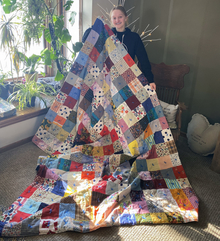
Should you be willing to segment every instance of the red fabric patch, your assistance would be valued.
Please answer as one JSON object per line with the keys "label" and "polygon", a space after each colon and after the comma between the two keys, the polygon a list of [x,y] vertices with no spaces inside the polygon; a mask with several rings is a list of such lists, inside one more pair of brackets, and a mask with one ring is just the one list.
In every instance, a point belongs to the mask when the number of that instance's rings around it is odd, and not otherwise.
{"label": "red fabric patch", "polygon": [[52,153],[52,155],[57,155],[62,154],[62,153],[58,151],[54,151],[56,152]]}
{"label": "red fabric patch", "polygon": [[109,130],[108,130],[107,126],[104,125],[104,126],[101,132],[100,133],[101,136],[105,136],[109,134]]}
{"label": "red fabric patch", "polygon": [[83,164],[81,163],[79,163],[72,161],[70,167],[70,171],[79,172],[81,172],[83,169]]}
{"label": "red fabric patch", "polygon": [[57,115],[54,120],[53,122],[55,122],[62,126],[63,126],[66,120],[66,119],[58,115]]}
{"label": "red fabric patch", "polygon": [[38,189],[32,186],[28,186],[20,196],[26,198],[28,198]]}
{"label": "red fabric patch", "polygon": [[158,157],[158,154],[157,156],[155,145],[153,145],[151,149],[151,150],[148,151],[148,153],[149,153],[147,158],[149,159],[153,159]]}
{"label": "red fabric patch", "polygon": [[126,62],[129,66],[130,67],[134,65],[135,63],[129,54],[128,54],[123,57]]}
{"label": "red fabric patch", "polygon": [[187,177],[182,165],[174,167],[173,166],[173,171],[175,175],[176,178],[178,179],[183,178],[187,178]]}
{"label": "red fabric patch", "polygon": [[104,25],[104,26],[107,31],[109,35],[110,36],[114,34],[112,30],[111,30],[107,24]]}
{"label": "red fabric patch", "polygon": [[10,224],[12,222],[20,222],[32,215],[33,214],[26,213],[19,211],[13,216],[14,217],[10,220]]}
{"label": "red fabric patch", "polygon": [[37,175],[41,177],[45,178],[46,174],[46,173],[48,169],[45,165],[39,165],[37,168]]}
{"label": "red fabric patch", "polygon": [[73,86],[70,84],[66,82],[65,82],[62,87],[61,90],[62,92],[68,95],[70,92]]}
{"label": "red fabric patch", "polygon": [[85,127],[83,123],[81,122],[78,127],[77,134],[81,135],[82,133],[83,128]]}
{"label": "red fabric patch", "polygon": [[100,54],[96,48],[94,46],[89,56],[94,62],[96,62]]}
{"label": "red fabric patch", "polygon": [[98,183],[92,187],[92,191],[98,192],[101,193],[106,194],[106,191],[107,181],[102,181]]}
{"label": "red fabric patch", "polygon": [[118,140],[118,136],[114,128],[110,133],[110,135],[113,143],[114,142],[117,140]]}
{"label": "red fabric patch", "polygon": [[73,109],[77,101],[78,100],[76,100],[73,98],[69,96],[68,96],[65,101],[63,105],[64,105],[70,108],[71,109]]}
{"label": "red fabric patch", "polygon": [[141,104],[138,99],[137,99],[135,95],[134,95],[130,97],[126,100],[126,102],[127,104],[131,110],[134,110],[137,106]]}
{"label": "red fabric patch", "polygon": [[104,155],[110,155],[114,153],[114,149],[112,143],[111,145],[105,146],[103,147],[104,153]]}
{"label": "red fabric patch", "polygon": [[84,179],[91,180],[95,178],[95,172],[89,171],[82,171],[81,178],[82,179]]}
{"label": "red fabric patch", "polygon": [[57,203],[53,203],[55,204],[52,204],[44,208],[43,209],[41,219],[52,219],[54,220],[58,218],[59,216],[59,205],[61,204]]}
{"label": "red fabric patch", "polygon": [[103,180],[107,180],[113,176],[111,175],[106,175],[102,177]]}

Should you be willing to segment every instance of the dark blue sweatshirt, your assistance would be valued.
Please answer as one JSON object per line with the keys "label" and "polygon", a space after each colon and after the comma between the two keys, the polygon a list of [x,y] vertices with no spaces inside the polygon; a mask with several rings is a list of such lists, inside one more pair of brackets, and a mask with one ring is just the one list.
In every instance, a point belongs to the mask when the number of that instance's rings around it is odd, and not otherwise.
{"label": "dark blue sweatshirt", "polygon": [[[133,32],[128,28],[126,28],[124,32],[119,32],[115,29],[117,28],[112,28],[112,30],[116,36],[120,41],[120,42],[124,44],[127,51],[134,61],[136,56],[138,61],[140,65],[139,67],[148,81],[150,83],[154,82],[154,77],[151,70],[151,66],[149,61],[148,56],[142,41],[140,37],[137,33]],[[91,30],[91,28],[90,28],[85,31],[85,32],[82,39],[82,42],[85,42],[86,39]]]}

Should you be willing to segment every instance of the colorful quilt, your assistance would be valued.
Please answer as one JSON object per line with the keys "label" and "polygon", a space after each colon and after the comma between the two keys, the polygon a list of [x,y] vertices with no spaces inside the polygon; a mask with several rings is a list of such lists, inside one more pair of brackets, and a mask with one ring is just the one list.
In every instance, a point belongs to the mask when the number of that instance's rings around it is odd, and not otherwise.
{"label": "colorful quilt", "polygon": [[65,82],[33,139],[34,143],[50,155],[38,158],[37,174],[34,180],[19,197],[0,218],[0,236],[16,236],[39,235],[69,231],[88,232],[104,227],[121,225],[176,223],[184,223],[198,220],[198,200],[188,180],[180,161],[176,146],[156,94],[150,87],[146,79],[108,26],[98,17]]}

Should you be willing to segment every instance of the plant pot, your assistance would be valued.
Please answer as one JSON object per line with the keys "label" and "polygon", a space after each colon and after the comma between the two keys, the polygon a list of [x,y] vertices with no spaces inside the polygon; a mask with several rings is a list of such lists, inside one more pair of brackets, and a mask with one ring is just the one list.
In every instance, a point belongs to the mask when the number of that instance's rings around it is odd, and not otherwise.
{"label": "plant pot", "polygon": [[9,95],[8,90],[8,85],[6,84],[7,85],[3,84],[5,85],[0,85],[0,97],[5,100],[7,99]]}
{"label": "plant pot", "polygon": [[37,82],[38,78],[38,72],[33,72],[35,73],[25,73],[25,80],[27,81],[31,80],[29,81],[33,81]]}
{"label": "plant pot", "polygon": [[36,96],[33,96],[31,99],[31,103],[27,102],[27,107],[35,107],[35,104]]}

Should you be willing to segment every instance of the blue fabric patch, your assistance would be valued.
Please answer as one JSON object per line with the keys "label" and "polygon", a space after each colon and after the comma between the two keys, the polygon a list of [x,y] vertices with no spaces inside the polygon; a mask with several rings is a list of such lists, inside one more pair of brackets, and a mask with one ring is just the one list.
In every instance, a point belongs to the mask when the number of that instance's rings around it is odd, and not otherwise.
{"label": "blue fabric patch", "polygon": [[149,149],[147,144],[144,140],[142,143],[142,146],[139,147],[139,153],[142,154],[143,154],[149,151]]}
{"label": "blue fabric patch", "polygon": [[131,184],[131,190],[136,191],[141,191],[142,190],[140,184],[140,180],[137,176],[137,178],[135,178]]}
{"label": "blue fabric patch", "polygon": [[158,131],[154,133],[155,144],[163,143],[164,141],[163,137],[161,133],[161,131]]}
{"label": "blue fabric patch", "polygon": [[87,68],[83,68],[83,69],[79,75],[80,78],[84,79],[87,75],[88,73]]}
{"label": "blue fabric patch", "polygon": [[150,111],[153,107],[152,103],[150,98],[149,98],[144,102],[142,104],[144,108],[145,108],[146,112]]}
{"label": "blue fabric patch", "polygon": [[69,217],[75,219],[75,215],[76,205],[75,203],[60,203],[59,208],[59,218],[62,218],[60,219],[67,217]]}
{"label": "blue fabric patch", "polygon": [[48,158],[46,162],[46,166],[50,169],[51,169],[55,168],[56,170],[58,163],[59,159]]}
{"label": "blue fabric patch", "polygon": [[4,222],[0,221],[0,235],[2,235],[2,231],[6,223],[7,222]]}
{"label": "blue fabric patch", "polygon": [[136,167],[138,172],[144,171],[148,171],[148,169],[146,159],[136,159]]}
{"label": "blue fabric patch", "polygon": [[89,56],[81,51],[80,51],[75,61],[84,66],[85,66],[85,65],[87,61]]}
{"label": "blue fabric patch", "polygon": [[112,97],[113,101],[113,102],[116,107],[116,108],[121,105],[124,101],[120,94],[118,93],[117,93]]}
{"label": "blue fabric patch", "polygon": [[136,223],[135,214],[123,214],[121,215],[120,216],[120,224],[125,225],[135,225]]}
{"label": "blue fabric patch", "polygon": [[156,113],[158,117],[159,118],[164,116],[164,114],[161,106],[160,105],[155,107],[154,108]]}
{"label": "blue fabric patch", "polygon": [[147,116],[149,121],[150,122],[156,119],[158,119],[157,115],[154,109],[155,108],[152,109],[147,112]]}
{"label": "blue fabric patch", "polygon": [[53,122],[55,118],[57,115],[58,114],[50,109],[49,110],[45,116],[46,119],[52,122]]}
{"label": "blue fabric patch", "polygon": [[108,105],[105,110],[108,114],[110,118],[112,117],[114,113],[111,105]]}
{"label": "blue fabric patch", "polygon": [[164,180],[165,178],[168,179],[176,179],[176,177],[175,176],[172,168],[167,168],[169,169],[165,169],[160,171],[162,176],[163,176]]}
{"label": "blue fabric patch", "polygon": [[104,57],[103,52],[101,52],[96,62],[97,67],[101,70],[99,71],[102,71],[105,59],[104,61]]}
{"label": "blue fabric patch", "polygon": [[88,101],[92,103],[93,96],[94,98],[93,91],[90,89],[89,88],[85,95],[85,97]]}
{"label": "blue fabric patch", "polygon": [[19,211],[30,214],[34,214],[39,208],[41,204],[41,202],[37,202],[29,198],[24,205],[25,206],[22,206],[19,210]]}
{"label": "blue fabric patch", "polygon": [[[48,206],[49,205],[45,203],[41,203],[37,211],[38,211]],[[40,221],[40,220],[39,219],[39,221]]]}
{"label": "blue fabric patch", "polygon": [[66,159],[60,158],[59,161],[57,169],[64,170],[65,171],[69,171],[70,169],[71,161]]}
{"label": "blue fabric patch", "polygon": [[76,124],[72,122],[67,119],[62,128],[63,129],[68,132],[70,133],[74,127],[75,125]]}
{"label": "blue fabric patch", "polygon": [[96,32],[100,34],[104,26],[103,22],[99,19],[97,18],[94,25],[93,25],[92,29],[96,31]]}
{"label": "blue fabric patch", "polygon": [[129,87],[127,86],[126,86],[119,91],[119,92],[125,101],[130,97],[134,95],[133,94]]}
{"label": "blue fabric patch", "polygon": [[99,118],[93,113],[92,112],[91,122],[91,126],[94,127],[99,120]]}
{"label": "blue fabric patch", "polygon": [[52,193],[53,193],[62,197],[63,197],[67,188],[67,183],[62,181],[56,181],[55,185],[52,191]]}
{"label": "blue fabric patch", "polygon": [[77,100],[79,99],[81,90],[80,90],[73,86],[73,87],[70,92],[69,95],[70,96],[73,98]]}

